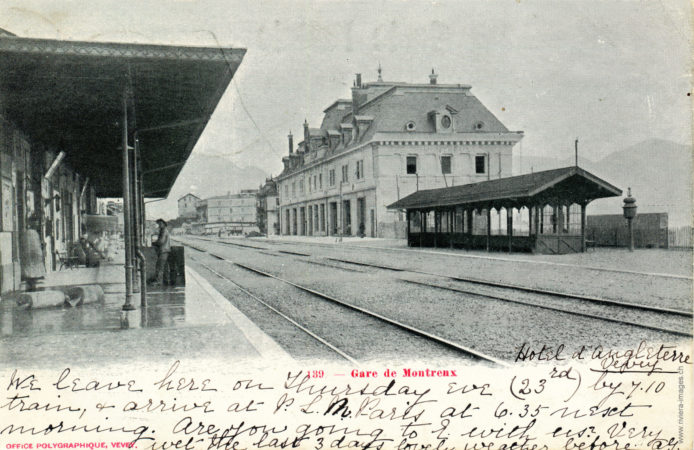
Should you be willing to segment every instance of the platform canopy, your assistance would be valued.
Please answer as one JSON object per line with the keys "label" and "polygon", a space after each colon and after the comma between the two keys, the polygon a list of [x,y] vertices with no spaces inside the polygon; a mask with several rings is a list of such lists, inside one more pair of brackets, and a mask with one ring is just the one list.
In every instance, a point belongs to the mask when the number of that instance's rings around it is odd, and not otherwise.
{"label": "platform canopy", "polygon": [[22,38],[0,34],[0,111],[33,141],[66,152],[66,161],[81,175],[90,177],[90,182],[99,197],[122,197],[122,131],[124,95],[128,105],[128,131],[137,131],[145,186],[145,197],[163,197],[167,195],[243,58],[246,49],[193,47],[66,41]]}
{"label": "platform canopy", "polygon": [[421,190],[407,196],[388,206],[389,209],[433,209],[463,205],[471,208],[504,207],[517,207],[550,203],[564,204],[579,203],[587,203],[595,199],[622,195],[621,190],[596,176],[576,166],[562,168],[475,183],[436,189]]}

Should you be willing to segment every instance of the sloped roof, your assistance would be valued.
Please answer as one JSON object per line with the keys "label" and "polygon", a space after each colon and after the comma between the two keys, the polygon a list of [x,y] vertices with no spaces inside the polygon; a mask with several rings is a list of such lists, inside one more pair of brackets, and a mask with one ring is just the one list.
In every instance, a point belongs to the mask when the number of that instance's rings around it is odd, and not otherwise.
{"label": "sloped roof", "polygon": [[[310,158],[295,165],[286,166],[280,175],[282,177],[301,169],[307,164],[312,164],[322,159],[331,157],[373,140],[376,134],[402,135],[407,132],[405,139],[418,140],[425,138],[436,132],[435,126],[429,114],[433,110],[448,110],[452,112],[453,132],[447,133],[439,133],[441,137],[465,137],[469,139],[470,133],[483,138],[510,132],[471,92],[469,85],[446,85],[412,84],[397,82],[366,83],[356,94],[361,102],[356,117],[353,113],[351,102],[340,99],[326,108],[321,127],[325,136],[328,130],[351,128],[353,119],[360,128],[356,139],[349,140],[346,144],[340,143],[334,148],[327,144],[318,148],[327,150],[319,156]],[[416,129],[413,133],[406,130],[406,124],[412,121],[416,123]],[[312,127],[309,132],[311,136],[316,136]],[[475,127],[479,123],[483,124],[482,130]]]}
{"label": "sloped roof", "polygon": [[23,38],[0,35],[0,97],[4,98],[4,114],[34,142],[65,151],[67,163],[82,175],[89,177],[99,197],[122,197],[122,130],[124,95],[127,90],[129,132],[139,131],[139,146],[146,189],[145,197],[166,197],[244,56],[246,50],[236,48],[190,47],[124,43],[109,43]]}
{"label": "sloped roof", "polygon": [[339,99],[324,110],[324,117],[321,124],[321,129],[338,129],[343,118],[347,113],[351,111],[351,99]]}
{"label": "sloped roof", "polygon": [[373,103],[359,109],[359,115],[371,115],[374,119],[368,130],[359,139],[360,143],[367,141],[377,132],[404,132],[406,123],[413,121],[416,127],[415,133],[435,133],[434,123],[429,117],[429,112],[447,106],[454,108],[458,112],[451,116],[455,132],[475,132],[475,125],[479,122],[483,123],[483,127],[478,133],[504,133],[509,131],[477,98],[463,90],[456,92],[437,93],[435,90],[427,91],[407,92],[402,95],[393,95],[397,90],[385,95]]}
{"label": "sloped roof", "polygon": [[518,203],[544,197],[559,197],[572,201],[591,200],[605,197],[620,196],[623,192],[618,188],[577,166],[572,166],[563,168],[550,170],[445,188],[418,191],[388,206],[389,209],[417,209],[459,205]]}

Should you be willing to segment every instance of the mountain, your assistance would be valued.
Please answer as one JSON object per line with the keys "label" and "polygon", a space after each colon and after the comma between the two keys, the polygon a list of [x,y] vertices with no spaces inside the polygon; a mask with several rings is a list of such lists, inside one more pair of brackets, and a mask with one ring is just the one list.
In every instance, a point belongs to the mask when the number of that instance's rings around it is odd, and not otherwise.
{"label": "mountain", "polygon": [[192,193],[203,199],[213,196],[222,195],[229,193],[236,193],[243,189],[257,189],[270,175],[257,166],[240,167],[225,157],[220,156],[194,152],[189,158],[177,179],[167,199],[146,204],[147,217],[153,219],[161,217],[167,219],[177,218],[178,213],[176,200],[188,193]]}
{"label": "mountain", "polygon": [[256,166],[240,167],[224,157],[200,153],[193,153],[180,173],[169,197],[179,198],[189,192],[194,194],[201,198],[205,198],[218,195],[223,195],[229,192],[235,193],[243,189],[257,189],[269,175],[262,169]]}
{"label": "mountain", "polygon": [[[622,214],[623,198],[627,193],[627,189],[631,187],[633,196],[637,199],[638,212],[667,212],[670,227],[691,224],[692,202],[692,147],[661,139],[650,139],[623,149],[616,150],[598,161],[593,161],[579,157],[579,166],[600,177],[623,190],[623,197],[603,199],[592,202],[588,208],[588,214]],[[568,166],[575,164],[572,158],[558,159],[526,155],[522,161],[522,173],[529,173],[531,166],[536,171]],[[520,173],[520,162],[518,158],[514,158],[514,168]]]}
{"label": "mountain", "polygon": [[[605,178],[625,191],[631,186],[632,195],[637,198],[638,212],[667,212],[670,227],[691,224],[692,202],[692,147],[660,139],[651,139],[610,154],[596,163],[595,174]],[[595,203],[589,212],[593,214],[612,213],[615,209],[621,213],[622,199],[606,199]]]}

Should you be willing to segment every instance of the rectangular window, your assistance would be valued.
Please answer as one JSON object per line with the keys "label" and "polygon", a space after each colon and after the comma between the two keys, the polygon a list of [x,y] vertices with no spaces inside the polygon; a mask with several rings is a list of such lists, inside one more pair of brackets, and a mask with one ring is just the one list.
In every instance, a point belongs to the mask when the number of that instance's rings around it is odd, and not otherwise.
{"label": "rectangular window", "polygon": [[486,156],[484,155],[478,155],[476,156],[475,157],[475,173],[478,174],[484,174],[487,172],[486,163]]}
{"label": "rectangular window", "polygon": [[334,186],[335,184],[335,169],[330,169],[329,172],[329,184],[330,186]]}
{"label": "rectangular window", "polygon": [[451,174],[451,156],[449,155],[444,155],[442,156],[441,157],[441,170],[442,174]]}
{"label": "rectangular window", "polygon": [[302,178],[299,182],[299,190],[300,194],[303,194],[304,192],[304,181]]}
{"label": "rectangular window", "polygon": [[295,196],[296,194],[296,182],[292,182],[292,196]]}
{"label": "rectangular window", "polygon": [[319,189],[322,189],[322,174],[321,172],[318,176],[319,185]]}
{"label": "rectangular window", "polygon": [[342,183],[344,183],[348,182],[348,164],[342,166]]}
{"label": "rectangular window", "polygon": [[407,156],[406,161],[406,173],[409,174],[416,174],[417,172],[417,157],[415,156]]}
{"label": "rectangular window", "polygon": [[363,160],[358,160],[356,164],[356,179],[361,179],[364,177],[363,168]]}

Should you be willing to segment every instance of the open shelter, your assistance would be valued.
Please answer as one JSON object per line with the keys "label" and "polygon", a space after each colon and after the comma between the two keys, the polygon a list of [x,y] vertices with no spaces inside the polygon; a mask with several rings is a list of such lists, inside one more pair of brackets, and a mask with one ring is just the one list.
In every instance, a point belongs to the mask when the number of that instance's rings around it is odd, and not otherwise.
{"label": "open shelter", "polygon": [[586,206],[595,199],[622,195],[622,190],[577,166],[562,168],[444,188],[417,191],[388,206],[389,209],[406,210],[408,246],[419,246],[554,253],[584,252],[586,247]]}

